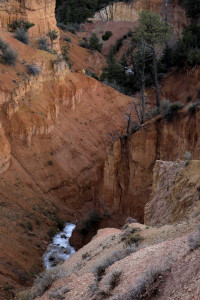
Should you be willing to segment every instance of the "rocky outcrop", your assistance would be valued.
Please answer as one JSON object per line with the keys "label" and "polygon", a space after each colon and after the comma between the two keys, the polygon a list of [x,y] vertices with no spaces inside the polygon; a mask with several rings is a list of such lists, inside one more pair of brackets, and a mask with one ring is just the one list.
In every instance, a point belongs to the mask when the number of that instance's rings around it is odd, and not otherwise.
{"label": "rocky outcrop", "polygon": [[[164,1],[158,0],[152,0],[148,1],[144,0],[139,0],[128,3],[120,2],[114,3],[104,8],[97,12],[92,20],[95,21],[113,21],[136,22],[138,19],[138,14],[142,9],[146,10],[150,8],[155,11],[159,12],[162,16],[164,13]],[[182,30],[188,23],[184,8],[178,5],[178,1],[173,1],[173,3],[170,3],[168,7],[169,14],[168,18],[169,22],[174,25],[173,31],[179,34]]]}
{"label": "rocky outcrop", "polygon": [[167,224],[179,222],[191,218],[196,218],[200,212],[200,206],[199,202],[200,194],[200,161],[183,161],[175,162],[157,161],[153,171],[153,182],[151,199],[145,207],[145,211],[144,218],[147,225]]}
{"label": "rocky outcrop", "polygon": [[[43,0],[39,1],[35,0],[22,0],[18,1],[14,0],[7,0],[5,1],[0,1],[0,14],[1,26],[7,29],[7,25],[13,21],[17,19],[17,20],[22,19],[27,20],[36,25],[29,30],[30,36],[36,38],[40,36],[44,35],[50,30],[57,30],[55,15],[55,0]],[[58,49],[58,42],[56,42],[55,45]]]}
{"label": "rocky outcrop", "polygon": [[144,216],[144,207],[149,200],[152,189],[153,175],[153,168],[157,159],[174,161],[178,159],[182,159],[185,151],[191,151],[194,159],[200,159],[200,126],[200,112],[196,111],[194,114],[182,112],[172,123],[168,123],[159,116],[153,121],[146,124],[143,129],[138,131],[131,136],[115,141],[113,145],[109,150],[107,159],[104,166],[103,185],[98,195],[99,205],[102,211],[107,211],[111,213],[124,213],[142,221]]}

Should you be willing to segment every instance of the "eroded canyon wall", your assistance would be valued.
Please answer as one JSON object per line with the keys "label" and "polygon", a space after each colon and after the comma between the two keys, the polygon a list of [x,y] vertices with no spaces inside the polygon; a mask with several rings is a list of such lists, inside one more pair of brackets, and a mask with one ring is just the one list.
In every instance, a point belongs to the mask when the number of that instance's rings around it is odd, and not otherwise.
{"label": "eroded canyon wall", "polygon": [[[94,21],[113,21],[136,22],[139,17],[139,13],[142,9],[146,10],[151,8],[154,11],[158,12],[164,16],[165,8],[164,1],[160,0],[137,0],[130,3],[118,2],[114,3],[98,11],[92,19]],[[179,34],[182,30],[188,23],[187,17],[186,16],[185,9],[179,5],[177,0],[168,5],[168,19],[169,23],[173,24],[173,31]]]}
{"label": "eroded canyon wall", "polygon": [[0,0],[0,18],[1,26],[7,29],[7,24],[11,23],[15,20],[23,19],[35,24],[35,26],[30,29],[29,33],[31,37],[38,37],[46,34],[50,28],[52,30],[57,29],[55,15],[55,0],[39,0],[41,1],[33,0],[22,0],[18,1],[14,0]]}
{"label": "eroded canyon wall", "polygon": [[131,136],[115,141],[113,145],[108,151],[108,156],[104,166],[104,179],[102,188],[99,194],[99,204],[102,211],[130,215],[139,221],[143,221],[144,217],[144,206],[149,200],[152,189],[153,173],[153,168],[156,160],[174,161],[178,159],[183,159],[184,151],[190,151],[194,159],[200,159],[200,112],[188,113],[182,112],[172,123],[168,123],[159,116],[154,121],[147,123],[143,129],[138,131]]}
{"label": "eroded canyon wall", "polygon": [[[67,64],[54,55],[22,43],[15,39],[12,34],[2,30],[1,37],[4,41],[8,42],[11,48],[17,49],[19,55],[15,66],[1,64],[0,81],[0,113],[1,121],[0,136],[1,140],[0,147],[0,234],[1,238],[0,253],[0,300],[6,298],[1,292],[5,283],[14,286],[20,286],[28,284],[32,274],[41,270],[42,263],[41,257],[46,248],[51,236],[56,232],[59,220],[74,222],[93,209],[94,185],[101,180],[103,163],[106,157],[106,146],[109,141],[109,133],[115,128],[120,131],[125,127],[124,110],[129,108],[131,99],[94,79],[83,74],[70,71]],[[34,76],[28,73],[27,64],[39,66],[41,72]]]}

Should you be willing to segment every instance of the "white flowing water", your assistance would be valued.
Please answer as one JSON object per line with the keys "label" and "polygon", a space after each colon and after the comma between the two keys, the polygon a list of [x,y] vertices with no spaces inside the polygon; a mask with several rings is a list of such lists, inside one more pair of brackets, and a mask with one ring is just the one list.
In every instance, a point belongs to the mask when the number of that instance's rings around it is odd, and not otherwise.
{"label": "white flowing water", "polygon": [[76,226],[74,224],[70,223],[66,223],[66,224],[62,232],[59,233],[54,236],[53,241],[48,247],[43,257],[43,261],[46,269],[47,269],[65,261],[66,260],[74,253],[75,253],[75,249],[69,244],[69,238],[71,237],[72,233]]}

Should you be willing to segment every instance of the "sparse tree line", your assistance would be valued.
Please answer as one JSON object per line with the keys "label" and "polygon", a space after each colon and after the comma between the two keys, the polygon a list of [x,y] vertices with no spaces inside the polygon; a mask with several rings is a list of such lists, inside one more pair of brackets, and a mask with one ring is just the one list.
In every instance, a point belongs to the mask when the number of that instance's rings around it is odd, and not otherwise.
{"label": "sparse tree line", "polygon": [[[183,104],[179,102],[171,103],[167,100],[164,100],[161,105],[159,90],[159,81],[165,73],[169,72],[174,67],[192,66],[195,67],[200,64],[200,24],[199,20],[200,10],[200,0],[189,1],[189,0],[180,1],[181,5],[184,5],[187,14],[190,19],[190,25],[183,30],[183,34],[181,38],[173,42],[171,38],[168,13],[169,7],[169,0],[164,0],[165,9],[163,18],[157,13],[150,10],[140,12],[138,26],[132,32],[126,35],[131,39],[131,46],[126,55],[121,56],[121,60],[117,59],[115,55],[119,50],[123,43],[123,38],[117,41],[117,46],[112,46],[107,57],[107,66],[103,68],[103,73],[99,79],[104,83],[116,89],[121,92],[132,95],[139,90],[139,100],[133,100],[130,111],[127,115],[127,134],[136,130],[148,119],[157,114],[161,111],[165,119],[169,122],[171,122],[179,109],[183,108]],[[145,88],[150,85],[154,85],[156,97],[156,104],[157,108],[152,110],[147,104],[147,100],[145,96]],[[188,112],[194,112],[200,104],[198,100],[194,105],[189,105]],[[137,118],[137,123],[133,122],[131,119],[133,109]],[[132,72],[127,72],[128,68],[132,68]]]}

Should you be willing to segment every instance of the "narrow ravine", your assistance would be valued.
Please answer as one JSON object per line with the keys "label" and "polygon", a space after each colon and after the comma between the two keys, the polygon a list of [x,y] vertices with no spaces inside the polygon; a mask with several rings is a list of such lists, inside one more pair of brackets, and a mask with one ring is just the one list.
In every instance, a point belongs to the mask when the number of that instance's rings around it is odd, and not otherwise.
{"label": "narrow ravine", "polygon": [[48,247],[46,251],[43,256],[43,260],[45,268],[47,269],[57,265],[58,264],[63,262],[69,258],[74,252],[75,254],[75,249],[70,245],[69,240],[71,236],[74,229],[75,229],[76,225],[71,223],[66,223],[64,228],[63,231],[55,235],[52,242]]}

